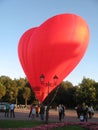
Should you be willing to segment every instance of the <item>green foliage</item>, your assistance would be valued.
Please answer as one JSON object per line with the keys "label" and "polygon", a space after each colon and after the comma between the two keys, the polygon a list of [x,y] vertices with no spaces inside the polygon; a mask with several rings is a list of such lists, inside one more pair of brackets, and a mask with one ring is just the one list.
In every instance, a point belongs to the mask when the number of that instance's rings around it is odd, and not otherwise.
{"label": "green foliage", "polygon": [[86,104],[94,104],[96,101],[96,90],[94,86],[95,82],[94,80],[87,78],[84,77],[81,84],[79,84],[78,88],[76,90],[76,95],[79,103],[80,100],[83,104],[84,101]]}
{"label": "green foliage", "polygon": [[27,101],[30,96],[30,88],[26,87],[23,89],[23,97],[25,100],[25,106],[27,106]]}
{"label": "green foliage", "polygon": [[6,93],[6,89],[2,83],[0,83],[0,100]]}
{"label": "green foliage", "polygon": [[44,102],[45,104],[49,104],[54,97],[55,93],[56,94],[55,98],[52,103],[52,107],[53,105],[54,107],[59,104],[64,104],[68,107],[73,107],[74,105],[74,92],[75,90],[71,82],[66,81],[66,82],[63,81],[62,83],[57,86],[58,87],[54,89],[45,100]]}
{"label": "green foliage", "polygon": [[[59,104],[64,104],[68,109],[68,107],[70,108],[74,107],[81,102],[81,103],[85,102],[86,104],[90,104],[89,103],[95,106],[98,104],[98,83],[91,79],[83,77],[83,81],[76,86],[72,86],[74,85],[72,83],[68,81],[64,81],[59,84],[49,95],[44,101],[44,104],[49,104],[52,100],[52,106],[55,106]],[[15,79],[13,80],[7,76],[1,76],[0,79],[0,97],[1,101],[8,102],[12,102],[18,104],[23,104],[27,105],[28,104],[35,103],[35,105],[38,101],[35,96],[35,94],[26,78]]]}
{"label": "green foliage", "polygon": [[67,82],[62,82],[59,86],[59,90],[56,97],[56,102],[57,100],[58,104],[65,104],[66,105],[67,103],[67,107],[72,107],[73,105],[73,98],[74,92],[74,88],[70,82],[66,81]]}
{"label": "green foliage", "polygon": [[[5,102],[11,102],[20,104],[24,104],[24,99],[27,100],[30,98],[28,97],[33,97],[29,99],[32,100],[36,99],[35,98],[35,95],[33,91],[32,92],[31,87],[27,80],[27,79],[22,78],[18,79],[15,79],[13,80],[7,76],[1,76],[0,79],[0,85],[1,83],[0,88],[1,90],[3,85],[3,89],[4,90],[0,91],[1,93],[0,95],[2,99],[1,100]],[[27,90],[27,91],[28,92],[24,92],[24,90],[26,91]],[[4,94],[2,93],[5,92]],[[31,95],[33,94],[34,96]],[[26,90],[25,89],[26,87]]]}
{"label": "green foliage", "polygon": [[[98,82],[94,84],[94,85],[96,92],[96,102],[94,103],[98,104]],[[98,106],[97,104],[97,108],[98,110]]]}

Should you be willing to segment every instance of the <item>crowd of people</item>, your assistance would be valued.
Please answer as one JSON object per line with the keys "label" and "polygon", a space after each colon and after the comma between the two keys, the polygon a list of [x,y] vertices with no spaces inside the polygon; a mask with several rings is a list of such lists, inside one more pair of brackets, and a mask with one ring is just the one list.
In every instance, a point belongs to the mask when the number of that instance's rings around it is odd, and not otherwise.
{"label": "crowd of people", "polygon": [[85,120],[87,123],[88,119],[91,119],[93,117],[94,113],[94,108],[90,105],[80,104],[82,105],[77,105],[79,106],[75,107],[77,114],[77,115],[80,120],[80,121],[84,122]]}
{"label": "crowd of people", "polygon": [[[32,104],[30,108],[29,117],[31,117],[33,119],[36,117],[40,117],[41,120],[44,120],[46,115],[47,106],[42,105],[44,104],[36,105],[36,106]],[[65,115],[65,106],[60,104],[57,108],[58,112],[59,121],[63,121],[61,120],[64,119]]]}
{"label": "crowd of people", "polygon": [[31,103],[30,110],[29,117],[32,117],[34,120],[35,117],[39,117],[40,115],[40,119],[43,120],[44,120],[45,108],[45,106],[43,104],[37,105],[36,106],[32,104]]}
{"label": "crowd of people", "polygon": [[[79,119],[79,120],[83,122],[86,121],[86,122],[93,117],[94,113],[94,108],[91,106],[83,104],[79,105],[78,104],[75,108],[76,112],[77,112],[77,116]],[[42,121],[46,119],[45,116],[46,118],[46,114],[47,106],[45,106],[42,104],[37,105],[31,104],[30,109],[29,116],[28,114],[29,118],[35,119],[35,117],[37,118],[39,117]],[[15,118],[15,110],[14,112],[15,108],[15,105],[13,104],[6,104],[5,117]],[[66,108],[63,104],[59,104],[61,105],[58,105],[56,110],[58,111],[58,120],[61,122],[65,117],[65,112]]]}

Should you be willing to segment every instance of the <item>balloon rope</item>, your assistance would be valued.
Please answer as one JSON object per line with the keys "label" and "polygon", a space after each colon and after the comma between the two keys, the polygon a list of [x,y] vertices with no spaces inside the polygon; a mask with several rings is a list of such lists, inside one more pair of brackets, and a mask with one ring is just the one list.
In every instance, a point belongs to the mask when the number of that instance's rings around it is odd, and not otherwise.
{"label": "balloon rope", "polygon": [[47,106],[49,107],[51,105],[55,98],[60,87],[59,85],[56,90],[55,94],[52,99],[49,105]]}
{"label": "balloon rope", "polygon": [[49,116],[49,112],[50,106],[53,101],[55,98],[60,87],[58,86],[56,90],[55,94],[52,99],[50,103],[47,107],[46,112],[46,123],[48,123]]}

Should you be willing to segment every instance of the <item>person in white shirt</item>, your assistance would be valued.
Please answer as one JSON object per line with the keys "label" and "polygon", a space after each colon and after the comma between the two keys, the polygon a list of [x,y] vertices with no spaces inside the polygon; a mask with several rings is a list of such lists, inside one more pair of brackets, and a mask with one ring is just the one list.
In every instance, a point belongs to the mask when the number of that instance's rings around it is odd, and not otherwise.
{"label": "person in white shirt", "polygon": [[13,116],[15,119],[15,111],[14,113],[15,106],[16,105],[12,104],[10,106],[10,115],[11,119]]}
{"label": "person in white shirt", "polygon": [[61,121],[63,112],[63,107],[62,109],[61,103],[58,108],[59,116],[59,121]]}
{"label": "person in white shirt", "polygon": [[36,109],[37,108],[33,107],[32,112],[32,117],[34,120],[36,113]]}

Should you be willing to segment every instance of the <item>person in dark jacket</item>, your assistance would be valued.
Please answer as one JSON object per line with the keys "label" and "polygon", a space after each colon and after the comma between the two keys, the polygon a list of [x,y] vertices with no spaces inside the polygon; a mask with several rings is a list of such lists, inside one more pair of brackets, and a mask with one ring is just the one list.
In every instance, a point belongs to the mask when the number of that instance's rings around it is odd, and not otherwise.
{"label": "person in dark jacket", "polygon": [[41,120],[45,120],[44,119],[45,108],[43,104],[41,104],[40,109],[40,116]]}

